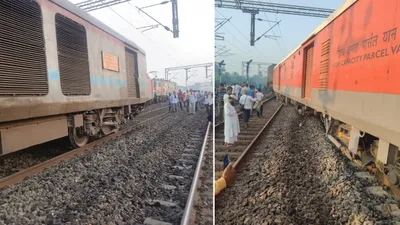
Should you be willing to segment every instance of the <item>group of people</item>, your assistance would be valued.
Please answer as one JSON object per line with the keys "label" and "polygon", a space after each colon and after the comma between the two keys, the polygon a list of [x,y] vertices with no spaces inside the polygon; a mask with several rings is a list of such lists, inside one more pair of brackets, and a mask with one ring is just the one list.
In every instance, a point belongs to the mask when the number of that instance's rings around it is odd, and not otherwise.
{"label": "group of people", "polygon": [[201,108],[206,108],[208,114],[212,114],[213,98],[212,92],[207,92],[195,91],[191,89],[190,90],[186,92],[182,92],[180,89],[177,94],[175,90],[173,93],[169,93],[168,95],[167,102],[169,106],[169,111],[173,112],[177,112],[177,107],[179,103],[180,108],[183,112],[184,108],[186,108],[188,113],[192,115]]}
{"label": "group of people", "polygon": [[[252,84],[248,88],[248,84],[245,84],[240,90],[240,95],[237,88],[234,92],[234,87],[228,87],[223,97],[224,107],[224,124],[225,146],[228,147],[234,146],[238,136],[240,132],[240,127],[239,123],[238,112],[242,111],[243,119],[246,129],[249,125],[248,124],[252,111],[255,110],[257,111],[257,116],[262,117],[263,110],[263,106],[262,101],[264,97],[260,89],[258,91]],[[219,86],[223,88],[223,84]]]}
{"label": "group of people", "polygon": [[261,92],[262,85],[260,84],[251,84],[243,83],[240,85],[237,83],[230,85],[226,85],[222,83],[221,83],[218,90],[216,90],[216,120],[220,122],[224,121],[224,106],[226,102],[226,98],[224,99],[225,94],[226,94],[228,89],[231,88],[232,92],[228,95],[233,95],[237,100],[241,98],[244,94],[246,90],[248,91],[248,95],[253,97],[253,99],[257,97],[255,93],[257,92]]}
{"label": "group of people", "polygon": [[[263,108],[262,100],[265,98],[261,92],[261,88],[256,89],[254,85],[243,84],[240,86],[235,84],[226,88],[224,84],[220,84],[218,93],[224,105],[223,109],[224,125],[225,146],[228,147],[234,146],[240,132],[238,112],[242,111],[245,126],[247,129],[249,119],[253,110],[257,110],[257,116],[262,118]],[[232,163],[230,163],[224,170],[222,176],[218,180],[214,181],[215,188],[213,194],[217,195],[229,184],[233,181],[236,173]]]}

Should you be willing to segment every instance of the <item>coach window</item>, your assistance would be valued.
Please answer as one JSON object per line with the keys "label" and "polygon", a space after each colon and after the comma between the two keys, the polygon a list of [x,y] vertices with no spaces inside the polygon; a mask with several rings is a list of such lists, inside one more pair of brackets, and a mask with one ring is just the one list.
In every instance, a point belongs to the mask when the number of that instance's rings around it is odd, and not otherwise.
{"label": "coach window", "polygon": [[48,94],[48,80],[45,50],[45,44],[43,30],[43,20],[40,6],[35,1],[17,1],[0,1],[0,65],[1,69],[0,76],[0,96],[38,96]]}
{"label": "coach window", "polygon": [[91,91],[90,82],[90,75],[88,53],[86,30],[84,26],[61,14],[57,13],[55,17],[56,25],[56,31],[60,76],[62,93],[69,96],[84,95],[89,95]]}

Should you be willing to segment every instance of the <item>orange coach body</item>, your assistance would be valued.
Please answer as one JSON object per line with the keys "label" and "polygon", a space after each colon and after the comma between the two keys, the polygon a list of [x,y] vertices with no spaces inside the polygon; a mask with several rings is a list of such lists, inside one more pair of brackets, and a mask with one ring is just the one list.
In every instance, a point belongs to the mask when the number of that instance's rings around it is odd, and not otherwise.
{"label": "orange coach body", "polygon": [[307,106],[384,140],[396,146],[400,146],[400,69],[397,65],[400,61],[400,2],[396,0],[377,1],[373,0],[348,0],[325,21],[285,59],[274,68],[273,82],[274,90],[278,95]]}

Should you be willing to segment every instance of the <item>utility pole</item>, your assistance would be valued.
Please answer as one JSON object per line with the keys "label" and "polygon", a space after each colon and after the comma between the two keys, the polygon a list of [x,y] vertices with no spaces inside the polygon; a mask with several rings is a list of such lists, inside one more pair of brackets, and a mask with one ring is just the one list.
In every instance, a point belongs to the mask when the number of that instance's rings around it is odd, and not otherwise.
{"label": "utility pole", "polygon": [[219,84],[220,83],[222,83],[222,66],[223,66],[227,65],[223,62],[225,61],[223,59],[222,61],[218,63],[218,70],[220,78]]}
{"label": "utility pole", "polygon": [[244,14],[245,13],[250,13],[251,17],[251,21],[250,28],[251,26],[250,35],[250,45],[253,46],[254,46],[255,40],[255,22],[256,18],[254,17],[260,12],[256,10],[242,10]]}
{"label": "utility pole", "polygon": [[249,81],[249,67],[252,61],[253,60],[251,60],[247,62],[246,71],[247,80],[246,82],[248,85]]}
{"label": "utility pole", "polygon": [[172,17],[173,29],[173,36],[174,38],[178,38],[179,36],[179,26],[178,11],[177,0],[172,0],[172,13],[173,19]]}
{"label": "utility pole", "polygon": [[189,78],[188,77],[188,72],[189,68],[185,68],[186,74],[185,84],[186,86],[186,92],[188,89],[188,84],[187,83]]}
{"label": "utility pole", "polygon": [[[250,45],[254,46],[257,41],[268,32],[268,31],[261,36],[255,40],[255,15],[259,14],[259,12],[264,12],[286,14],[292,15],[307,16],[313,17],[326,18],[336,10],[330,9],[304,6],[284,4],[251,0],[215,0],[215,7],[220,8],[240,10],[244,13],[248,13],[251,14],[251,26],[250,37]],[[224,39],[218,36],[218,40],[222,40]],[[256,19],[260,21],[265,21],[260,19]]]}

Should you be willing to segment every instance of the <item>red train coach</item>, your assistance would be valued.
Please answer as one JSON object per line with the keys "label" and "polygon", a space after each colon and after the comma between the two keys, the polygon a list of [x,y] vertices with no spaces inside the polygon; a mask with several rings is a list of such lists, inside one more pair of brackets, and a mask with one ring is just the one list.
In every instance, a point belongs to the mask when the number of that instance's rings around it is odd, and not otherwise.
{"label": "red train coach", "polygon": [[383,2],[374,0],[348,0],[325,21],[285,59],[274,68],[273,87],[279,99],[295,104],[302,111],[307,108],[312,108],[316,114],[320,112],[328,132],[333,120],[335,125],[331,131],[335,137],[329,136],[331,140],[344,146],[348,156],[365,164],[372,165],[384,174],[384,181],[399,190],[400,180],[400,155],[399,151],[400,141],[400,67],[396,66],[400,59],[400,39],[396,37],[400,22],[400,9],[398,0],[387,0]]}

